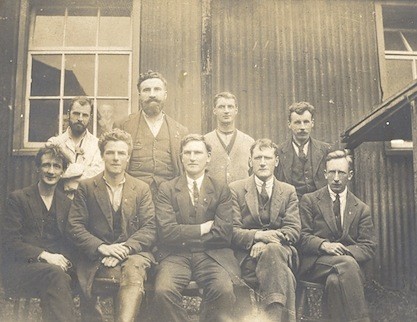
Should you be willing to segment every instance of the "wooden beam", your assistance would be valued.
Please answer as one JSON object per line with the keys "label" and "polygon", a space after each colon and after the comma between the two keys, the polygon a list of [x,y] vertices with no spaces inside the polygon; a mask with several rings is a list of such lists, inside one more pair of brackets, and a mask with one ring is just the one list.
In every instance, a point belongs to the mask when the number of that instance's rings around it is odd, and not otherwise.
{"label": "wooden beam", "polygon": [[[414,186],[414,214],[409,214],[414,218],[416,218],[417,206],[417,105],[416,100],[411,102],[411,117],[412,125],[413,151],[413,164]],[[417,241],[416,235],[417,231],[417,219],[415,222],[414,232],[410,235],[413,240],[409,241],[410,245],[412,245],[412,267],[417,267],[417,247],[415,246]],[[412,283],[411,287],[415,290],[417,289],[417,270],[414,269],[412,273],[413,274],[412,279]]]}
{"label": "wooden beam", "polygon": [[201,4],[202,6],[202,20],[201,43],[201,84],[202,106],[202,133],[206,133],[212,129],[212,108],[211,104],[212,96],[212,29],[211,6],[211,0],[202,0]]}

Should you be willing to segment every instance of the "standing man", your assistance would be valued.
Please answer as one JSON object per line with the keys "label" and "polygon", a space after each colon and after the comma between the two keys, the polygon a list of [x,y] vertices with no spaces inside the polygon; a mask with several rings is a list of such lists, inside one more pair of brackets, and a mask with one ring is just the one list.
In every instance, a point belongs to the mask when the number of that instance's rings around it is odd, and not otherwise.
{"label": "standing man", "polygon": [[60,150],[55,147],[46,147],[39,150],[35,158],[35,163],[40,179],[36,184],[11,193],[8,199],[2,230],[2,242],[3,252],[2,268],[5,287],[15,291],[19,294],[40,297],[43,321],[56,322],[76,321],[73,311],[73,303],[69,271],[72,265],[67,241],[64,236],[64,230],[71,201],[56,187],[67,166],[67,160]]}
{"label": "standing man", "polygon": [[348,182],[352,179],[353,174],[351,157],[347,155],[345,151],[336,151],[328,154],[326,161],[325,177],[328,184],[317,191],[304,195],[300,203],[300,212],[302,227],[299,249],[301,253],[300,277],[306,280],[314,282],[324,282],[329,313],[332,321],[370,321],[364,294],[363,279],[360,266],[374,256],[376,245],[373,225],[369,207],[350,192],[347,187]]}
{"label": "standing man", "polygon": [[325,157],[329,151],[330,145],[324,142],[319,141],[311,137],[311,132],[314,126],[314,117],[315,109],[309,102],[300,102],[292,104],[289,108],[288,123],[289,128],[292,132],[291,139],[278,146],[278,155],[280,161],[275,173],[278,180],[286,182],[295,186],[299,200],[305,193],[312,192],[326,185],[326,181],[324,177],[325,161]]}
{"label": "standing man", "polygon": [[270,139],[259,139],[250,147],[250,164],[254,174],[249,178],[233,182],[230,186],[232,193],[234,216],[234,226],[232,243],[235,249],[235,254],[241,266],[243,279],[252,287],[259,286],[262,307],[270,321],[296,321],[295,298],[296,280],[291,269],[296,269],[296,264],[293,258],[297,258],[297,251],[292,245],[298,241],[301,227],[299,215],[298,203],[295,188],[289,184],[278,181],[273,174],[278,162],[277,147]]}
{"label": "standing man", "polygon": [[161,184],[156,203],[156,215],[159,239],[157,260],[159,261],[155,284],[155,299],[159,314],[156,321],[184,322],[189,320],[187,313],[181,304],[182,300],[181,293],[193,278],[204,291],[200,321],[230,321],[233,305],[235,300],[231,278],[239,278],[239,268],[230,246],[232,235],[232,203],[230,190],[226,184],[212,179],[205,171],[210,158],[211,149],[201,135],[189,134],[181,142],[181,159],[186,173],[179,177]]}
{"label": "standing man", "polygon": [[132,149],[132,142],[129,134],[119,129],[115,129],[102,135],[99,142],[100,151],[105,165],[105,170],[96,176],[81,182],[78,189],[69,213],[67,229],[68,235],[80,251],[80,258],[77,264],[77,273],[82,291],[86,298],[94,302],[92,298],[92,290],[95,276],[113,276],[120,281],[120,287],[117,295],[116,308],[116,321],[134,321],[139,310],[144,291],[144,283],[147,277],[147,271],[154,260],[150,250],[155,240],[155,228],[154,209],[151,193],[147,184],[130,176],[125,172]]}
{"label": "standing man", "polygon": [[137,86],[139,93],[140,106],[141,108],[138,113],[132,114],[129,117],[122,125],[122,129],[131,134],[133,141],[133,149],[128,170],[129,174],[146,182],[151,188],[152,193],[155,197],[161,182],[168,181],[179,175],[182,171],[179,155],[179,149],[181,138],[188,133],[188,129],[177,122],[164,113],[164,108],[167,95],[167,83],[164,77],[160,73],[149,71],[140,75]]}
{"label": "standing man", "polygon": [[216,179],[223,180],[228,184],[237,180],[249,177],[249,150],[254,141],[252,137],[236,129],[235,122],[235,118],[238,112],[237,97],[231,93],[227,92],[223,92],[216,95],[214,99],[213,112],[216,117],[217,127],[214,131],[207,133],[205,136],[206,141],[212,146],[212,153],[211,160],[208,166],[209,171],[211,176]]}
{"label": "standing man", "polygon": [[88,131],[87,127],[91,119],[93,108],[92,100],[83,96],[72,98],[68,114],[69,126],[63,134],[49,139],[46,144],[47,147],[53,146],[57,146],[61,151],[68,161],[69,165],[67,170],[68,174],[64,173],[64,191],[76,189],[80,180],[92,177],[103,171],[103,164],[98,146],[98,139]]}

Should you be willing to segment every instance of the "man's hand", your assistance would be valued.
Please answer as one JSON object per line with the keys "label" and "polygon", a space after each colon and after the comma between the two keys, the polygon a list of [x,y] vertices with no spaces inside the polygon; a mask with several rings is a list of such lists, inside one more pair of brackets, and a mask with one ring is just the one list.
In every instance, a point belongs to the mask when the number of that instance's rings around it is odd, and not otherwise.
{"label": "man's hand", "polygon": [[130,251],[129,247],[125,246],[124,243],[119,243],[115,244],[108,245],[104,244],[101,244],[98,248],[98,252],[102,255],[106,256],[106,257],[110,256],[114,257],[120,261],[123,261],[129,255]]}
{"label": "man's hand", "polygon": [[201,236],[205,235],[205,234],[209,233],[214,223],[214,221],[212,220],[210,221],[208,221],[200,225]]}
{"label": "man's hand", "polygon": [[71,161],[71,155],[67,152],[66,147],[65,141],[61,138],[61,139],[58,137],[53,137],[48,140],[45,145],[46,147],[50,147],[54,146],[58,148],[68,161]]}
{"label": "man's hand", "polygon": [[67,271],[71,266],[72,268],[72,263],[64,256],[60,254],[56,254],[47,252],[48,251],[44,251],[38,256],[39,260],[44,261],[47,263],[59,266],[60,267],[65,271]]}
{"label": "man's hand", "polygon": [[116,258],[111,256],[106,256],[108,257],[104,257],[101,262],[106,267],[112,268],[113,267],[117,266],[120,262],[121,261]]}
{"label": "man's hand", "polygon": [[334,242],[323,242],[320,246],[320,250],[328,254],[329,255],[337,256],[344,255],[351,255],[350,251],[346,248],[343,244]]}
{"label": "man's hand", "polygon": [[263,242],[258,242],[254,244],[251,249],[250,256],[254,258],[258,258],[264,250],[266,246],[267,245]]}
{"label": "man's hand", "polygon": [[257,241],[262,242],[266,244],[271,243],[281,243],[281,241],[286,241],[285,235],[280,231],[278,230],[269,230],[265,231],[257,231],[255,234],[255,241]]}

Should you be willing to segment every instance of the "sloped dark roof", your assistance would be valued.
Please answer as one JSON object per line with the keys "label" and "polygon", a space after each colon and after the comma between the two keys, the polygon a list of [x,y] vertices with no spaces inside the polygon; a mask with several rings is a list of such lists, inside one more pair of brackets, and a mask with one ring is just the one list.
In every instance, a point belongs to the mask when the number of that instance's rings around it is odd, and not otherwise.
{"label": "sloped dark roof", "polygon": [[341,134],[342,142],[346,144],[346,148],[352,149],[364,142],[381,141],[388,141],[396,139],[412,140],[411,111],[411,102],[417,98],[417,79],[405,88],[383,102],[378,106],[367,116]]}

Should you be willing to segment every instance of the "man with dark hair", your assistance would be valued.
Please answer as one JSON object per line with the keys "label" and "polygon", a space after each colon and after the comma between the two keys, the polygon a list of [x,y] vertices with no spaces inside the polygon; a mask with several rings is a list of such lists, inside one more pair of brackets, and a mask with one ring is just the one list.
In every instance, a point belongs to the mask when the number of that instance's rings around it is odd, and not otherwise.
{"label": "man with dark hair", "polygon": [[195,134],[188,134],[181,142],[181,160],[184,167],[185,173],[179,177],[161,184],[156,203],[156,215],[158,231],[158,251],[157,258],[158,262],[155,286],[155,300],[158,311],[157,321],[185,322],[189,320],[187,313],[182,306],[181,293],[193,278],[204,291],[200,321],[230,321],[234,298],[232,278],[236,281],[239,275],[239,268],[230,246],[232,234],[232,204],[230,190],[224,182],[215,180],[205,173],[207,164],[210,160],[211,149],[202,136]]}
{"label": "man with dark hair", "polygon": [[305,194],[300,203],[300,212],[302,227],[299,248],[301,255],[300,277],[308,281],[325,283],[325,292],[330,316],[332,321],[370,321],[364,294],[361,266],[374,256],[376,245],[373,224],[369,207],[350,192],[347,187],[348,182],[352,179],[353,174],[351,157],[344,151],[335,151],[328,154],[326,161],[325,177],[328,183],[326,186],[312,193]]}
{"label": "man with dark hair", "polygon": [[147,271],[154,260],[150,251],[156,237],[154,213],[154,206],[152,202],[152,196],[148,185],[141,181],[132,177],[125,172],[132,149],[131,135],[119,129],[115,129],[102,135],[99,141],[99,146],[105,166],[105,171],[92,178],[81,181],[70,210],[68,218],[67,233],[81,253],[77,266],[77,273],[83,293],[88,300],[95,301],[92,297],[92,290],[95,286],[94,277],[113,277],[121,282],[116,301],[116,321],[133,321],[138,313],[144,292],[144,283],[147,277]]}
{"label": "man with dark hair", "polygon": [[250,147],[250,164],[253,170],[253,175],[246,179],[235,181],[229,185],[232,193],[234,216],[234,224],[232,244],[235,249],[235,254],[241,266],[243,279],[252,287],[257,288],[261,296],[262,307],[267,316],[269,321],[296,321],[295,298],[296,281],[292,269],[296,269],[297,252],[293,246],[298,240],[301,227],[299,215],[298,203],[295,188],[289,184],[278,181],[273,175],[274,169],[278,163],[277,147],[270,139],[259,139]]}
{"label": "man with dark hair", "polygon": [[236,96],[228,92],[221,92],[215,96],[213,104],[213,113],[216,117],[217,125],[216,129],[206,134],[205,138],[212,147],[212,151],[211,160],[207,168],[211,176],[216,179],[223,180],[228,184],[237,180],[249,177],[249,167],[248,163],[249,157],[249,150],[254,141],[252,137],[236,129],[235,122],[235,118],[238,112],[238,104]]}
{"label": "man with dark hair", "polygon": [[58,136],[52,137],[47,141],[46,146],[57,146],[65,156],[70,165],[67,170],[68,174],[64,174],[65,184],[70,185],[72,190],[77,187],[80,180],[92,177],[103,171],[103,164],[97,144],[98,140],[95,136],[90,133],[87,128],[92,116],[93,106],[92,100],[84,96],[79,96],[73,98],[70,104],[68,115],[69,126],[65,132]]}
{"label": "man with dark hair", "polygon": [[298,102],[293,104],[289,107],[288,122],[289,129],[291,130],[291,138],[278,146],[279,163],[275,171],[275,175],[278,180],[294,185],[296,189],[299,200],[305,193],[312,192],[326,185],[326,181],[324,177],[325,157],[329,151],[330,145],[324,142],[319,141],[311,137],[311,131],[314,126],[314,117],[315,109],[309,102]]}
{"label": "man with dark hair", "polygon": [[139,112],[130,115],[128,119],[122,124],[121,128],[132,135],[133,143],[133,150],[128,169],[129,174],[144,181],[150,185],[152,193],[155,197],[160,183],[171,179],[179,175],[182,171],[179,156],[179,146],[182,137],[188,133],[187,128],[183,126],[164,113],[164,108],[167,95],[166,81],[160,73],[149,71],[140,75],[137,86],[139,92],[140,108]]}
{"label": "man with dark hair", "polygon": [[56,188],[57,184],[67,167],[67,160],[57,147],[40,148],[35,158],[35,163],[40,180],[35,184],[20,190],[12,192],[7,201],[7,205],[2,228],[2,245],[3,249],[2,268],[5,287],[27,296],[40,297],[41,303],[43,320],[52,322],[61,321],[75,321],[72,298],[70,269],[72,265],[71,252],[68,246],[68,242],[65,238],[64,231],[71,202],[65,195]]}

